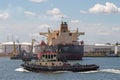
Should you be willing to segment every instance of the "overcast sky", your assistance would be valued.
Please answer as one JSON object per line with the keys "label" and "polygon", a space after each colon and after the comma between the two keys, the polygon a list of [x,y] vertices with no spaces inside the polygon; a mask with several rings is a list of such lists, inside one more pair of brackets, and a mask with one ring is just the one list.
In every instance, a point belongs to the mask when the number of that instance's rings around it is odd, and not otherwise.
{"label": "overcast sky", "polygon": [[105,43],[111,43],[120,42],[120,0],[0,0],[0,42],[4,42],[14,40],[18,40],[18,39],[22,42],[30,42],[32,38],[34,38],[39,41],[45,39],[44,37],[39,35],[39,32],[42,32],[47,31],[48,27],[52,30],[57,29],[59,28],[61,21],[61,17],[64,17],[63,21],[66,21],[68,24],[70,29],[73,30],[77,28],[79,28],[80,33],[81,32],[85,32],[85,35],[79,37],[79,40],[84,40],[86,44]]}

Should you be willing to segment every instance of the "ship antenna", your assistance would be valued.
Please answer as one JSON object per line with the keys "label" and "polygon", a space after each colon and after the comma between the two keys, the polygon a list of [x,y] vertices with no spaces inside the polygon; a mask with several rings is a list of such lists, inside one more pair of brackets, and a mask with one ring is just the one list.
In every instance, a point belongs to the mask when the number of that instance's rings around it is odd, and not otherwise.
{"label": "ship antenna", "polygon": [[50,33],[50,28],[48,26],[48,33]]}
{"label": "ship antenna", "polygon": [[63,22],[64,17],[62,15],[61,20],[62,24]]}

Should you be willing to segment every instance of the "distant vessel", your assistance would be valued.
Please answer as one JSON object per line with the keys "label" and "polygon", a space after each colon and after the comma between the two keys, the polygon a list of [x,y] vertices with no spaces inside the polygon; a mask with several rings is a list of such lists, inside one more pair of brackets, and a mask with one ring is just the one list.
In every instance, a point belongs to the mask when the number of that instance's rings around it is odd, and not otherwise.
{"label": "distant vessel", "polygon": [[[11,54],[10,59],[16,59],[14,60],[21,59],[21,55],[17,53],[16,49],[15,42],[13,42],[13,52]],[[20,44],[19,47],[20,48]],[[20,53],[20,49],[19,50]]]}
{"label": "distant vessel", "polygon": [[35,72],[48,71],[48,72],[57,71],[67,71],[78,72],[89,71],[96,70],[100,67],[95,64],[83,65],[82,65],[78,63],[74,64],[73,65],[63,61],[58,60],[57,58],[57,54],[55,53],[50,52],[44,53],[43,51],[43,54],[39,54],[39,59],[38,60],[34,62],[30,62],[26,61],[25,63],[21,64],[22,67],[27,70]]}
{"label": "distant vessel", "polygon": [[84,50],[84,43],[85,42],[81,41],[79,43],[78,38],[80,35],[84,35],[84,32],[78,32],[78,29],[73,31],[70,31],[68,28],[68,26],[66,22],[62,22],[59,30],[51,31],[50,32],[49,28],[47,33],[45,32],[41,32],[40,35],[43,35],[47,37],[47,44],[43,41],[41,42],[40,49],[40,54],[43,50],[45,53],[47,49],[48,50],[52,52],[54,52],[58,54],[58,59],[67,60],[81,60],[83,56]]}
{"label": "distant vessel", "polygon": [[32,53],[32,47],[30,52],[28,52],[24,51],[26,50],[21,50],[21,46],[20,43],[18,47],[20,47],[18,49],[20,50],[16,51],[15,41],[14,43],[13,41],[13,52],[11,54],[10,59],[13,60],[24,60],[22,61],[26,60],[24,61],[28,60],[26,61],[32,61],[30,60],[34,58],[34,57]]}

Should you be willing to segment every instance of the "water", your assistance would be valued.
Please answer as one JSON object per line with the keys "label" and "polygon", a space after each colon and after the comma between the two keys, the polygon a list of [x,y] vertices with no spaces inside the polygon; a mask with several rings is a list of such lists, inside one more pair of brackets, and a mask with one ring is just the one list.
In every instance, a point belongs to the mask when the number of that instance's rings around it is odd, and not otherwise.
{"label": "water", "polygon": [[115,57],[111,58],[110,57],[102,58],[94,58],[86,57],[88,58],[83,58],[83,60],[81,61],[71,61],[71,63],[80,62],[78,63],[85,64],[92,64],[92,63],[96,64],[100,66],[100,69],[96,71],[79,72],[73,72],[65,71],[49,72],[43,72],[39,73],[31,72],[28,71],[23,69],[20,65],[21,65],[22,61],[16,60],[11,60],[8,58],[0,58],[0,80],[120,80],[120,59],[119,57]]}

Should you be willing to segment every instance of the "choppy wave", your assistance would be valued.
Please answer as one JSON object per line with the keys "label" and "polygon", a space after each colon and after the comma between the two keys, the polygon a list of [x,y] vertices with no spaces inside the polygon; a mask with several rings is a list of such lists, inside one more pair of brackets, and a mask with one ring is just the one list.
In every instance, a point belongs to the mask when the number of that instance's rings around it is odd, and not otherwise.
{"label": "choppy wave", "polygon": [[18,68],[16,69],[15,70],[15,71],[22,72],[29,72],[29,71],[23,68]]}

